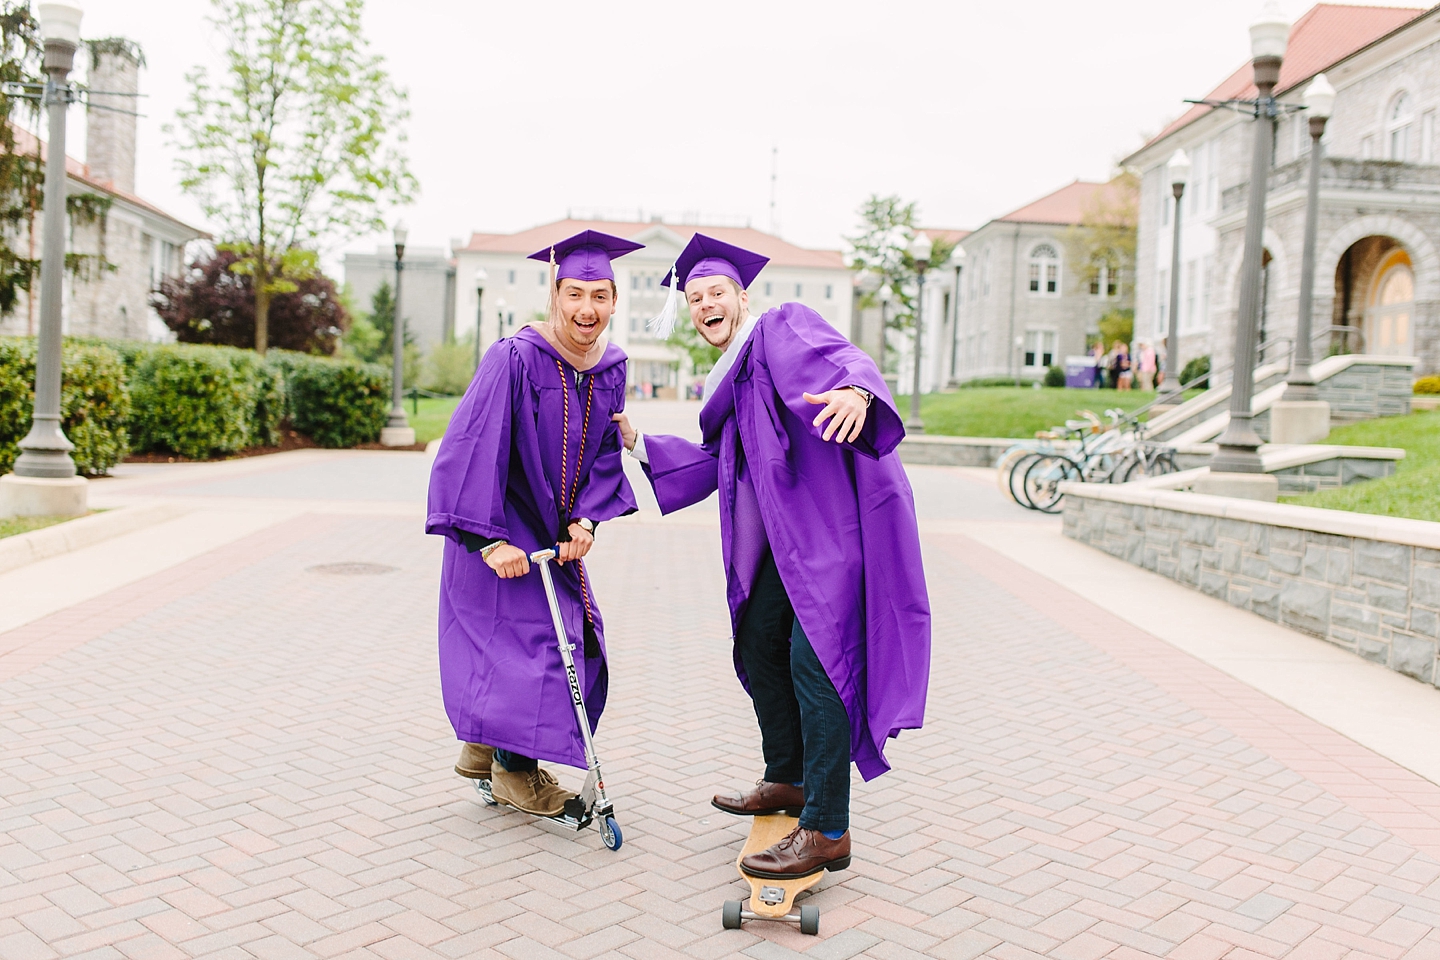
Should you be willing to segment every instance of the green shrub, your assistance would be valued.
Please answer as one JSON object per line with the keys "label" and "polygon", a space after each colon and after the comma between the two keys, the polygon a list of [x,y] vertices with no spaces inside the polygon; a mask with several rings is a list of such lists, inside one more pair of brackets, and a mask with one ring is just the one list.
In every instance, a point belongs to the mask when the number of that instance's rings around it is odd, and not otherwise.
{"label": "green shrub", "polygon": [[1430,375],[1416,380],[1413,387],[1413,393],[1419,395],[1429,395],[1440,394],[1440,375]]}
{"label": "green shrub", "polygon": [[[117,351],[102,344],[66,341],[62,353],[62,428],[75,447],[71,455],[80,473],[89,476],[103,475],[129,451],[126,424],[130,411],[130,398],[126,387],[123,360]],[[32,339],[4,338],[0,340],[0,474],[9,473],[19,452],[18,443],[30,431],[33,396],[35,343]]]}
{"label": "green shrub", "polygon": [[1047,370],[1043,382],[1045,387],[1064,387],[1066,384],[1065,372],[1063,368],[1057,365],[1052,365]]}
{"label": "green shrub", "polygon": [[135,361],[130,384],[133,412],[130,423],[130,437],[137,450],[165,450],[193,459],[204,459],[218,453],[232,453],[254,444],[257,432],[253,422],[264,391],[258,361],[252,354],[233,348],[186,345],[161,345],[142,352]]}
{"label": "green shrub", "polygon": [[377,441],[388,416],[391,378],[385,367],[353,361],[308,357],[297,361],[293,354],[288,365],[286,389],[291,425],[324,447],[339,448]]}
{"label": "green shrub", "polygon": [[1208,375],[1210,371],[1210,357],[1206,355],[1193,358],[1186,364],[1181,374],[1180,381],[1182,385],[1189,384],[1197,378],[1207,378],[1191,386],[1203,389],[1208,388]]}
{"label": "green shrub", "polygon": [[474,337],[459,341],[437,344],[425,359],[425,375],[421,385],[427,390],[451,396],[463,395],[474,375]]}

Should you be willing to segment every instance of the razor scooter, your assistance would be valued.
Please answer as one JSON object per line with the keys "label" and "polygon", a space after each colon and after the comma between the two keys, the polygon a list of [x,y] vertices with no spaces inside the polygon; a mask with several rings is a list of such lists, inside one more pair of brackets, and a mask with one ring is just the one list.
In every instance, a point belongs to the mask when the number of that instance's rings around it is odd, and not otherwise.
{"label": "razor scooter", "polygon": [[[550,608],[562,664],[565,670],[575,715],[583,743],[588,772],[580,795],[567,801],[563,812],[554,816],[538,816],[534,818],[577,832],[597,821],[603,845],[611,850],[619,850],[623,840],[620,828],[613,814],[613,806],[607,797],[573,657],[575,646],[568,641],[549,564],[559,554],[554,547],[533,552],[529,558],[539,569]],[[474,787],[488,806],[498,805],[492,796],[490,779],[476,779]]]}

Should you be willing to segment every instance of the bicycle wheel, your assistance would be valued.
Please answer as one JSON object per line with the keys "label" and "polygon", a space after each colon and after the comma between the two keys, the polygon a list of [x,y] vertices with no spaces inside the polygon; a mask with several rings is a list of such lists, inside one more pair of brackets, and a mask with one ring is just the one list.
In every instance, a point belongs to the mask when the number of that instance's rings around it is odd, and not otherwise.
{"label": "bicycle wheel", "polygon": [[997,484],[1001,492],[1013,499],[1013,494],[1009,486],[1011,470],[1018,460],[1034,452],[1026,448],[1016,447],[1006,451],[996,463],[997,475]]}
{"label": "bicycle wheel", "polygon": [[1127,467],[1120,482],[1126,483],[1146,478],[1177,472],[1177,467],[1171,454],[1167,451],[1153,453],[1141,454]]}
{"label": "bicycle wheel", "polygon": [[1024,477],[1031,464],[1045,456],[1039,453],[1031,452],[1015,461],[1007,478],[1006,489],[1013,500],[1018,504],[1029,509],[1034,509],[1026,496],[1024,488]]}
{"label": "bicycle wheel", "polygon": [[1081,474],[1079,466],[1067,457],[1058,454],[1039,457],[1027,470],[1023,482],[1023,489],[1031,508],[1046,513],[1057,513],[1063,494],[1060,489],[1061,482],[1080,480]]}

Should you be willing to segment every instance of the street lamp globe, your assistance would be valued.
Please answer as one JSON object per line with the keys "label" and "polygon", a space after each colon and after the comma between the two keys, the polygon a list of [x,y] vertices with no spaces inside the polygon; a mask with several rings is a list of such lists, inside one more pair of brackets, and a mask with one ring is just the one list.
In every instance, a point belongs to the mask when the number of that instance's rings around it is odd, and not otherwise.
{"label": "street lamp globe", "polygon": [[914,238],[910,241],[907,252],[917,264],[928,264],[933,248],[933,241],[922,232],[917,232]]}
{"label": "street lamp globe", "polygon": [[476,289],[483,290],[488,279],[488,273],[484,268],[480,268],[475,271],[474,280]]}
{"label": "street lamp globe", "polygon": [[1336,91],[1323,73],[1316,75],[1304,92],[1304,103],[1308,117],[1312,119],[1327,119],[1331,116],[1336,96]]}
{"label": "street lamp globe", "polygon": [[957,244],[951,250],[948,260],[948,264],[953,268],[958,268],[962,266],[966,258],[966,254],[963,248]]}
{"label": "street lamp globe", "polygon": [[403,220],[400,220],[394,226],[392,232],[393,242],[395,247],[397,260],[402,258],[408,237],[408,229]]}
{"label": "street lamp globe", "polygon": [[58,2],[49,2],[37,4],[37,15],[41,40],[46,43],[62,43],[77,48],[80,42],[80,27],[83,11],[77,4]]}
{"label": "street lamp globe", "polygon": [[1177,149],[1167,162],[1166,167],[1172,186],[1183,187],[1187,185],[1192,169],[1192,164],[1187,154],[1181,149]]}
{"label": "street lamp globe", "polygon": [[880,288],[883,278],[877,271],[871,270],[865,270],[860,273],[857,279],[858,286],[861,291],[866,294],[873,294]]}
{"label": "street lamp globe", "polygon": [[1252,60],[1273,59],[1283,59],[1286,52],[1290,28],[1290,24],[1284,15],[1277,0],[1268,0],[1256,21],[1252,23],[1249,29],[1251,40]]}

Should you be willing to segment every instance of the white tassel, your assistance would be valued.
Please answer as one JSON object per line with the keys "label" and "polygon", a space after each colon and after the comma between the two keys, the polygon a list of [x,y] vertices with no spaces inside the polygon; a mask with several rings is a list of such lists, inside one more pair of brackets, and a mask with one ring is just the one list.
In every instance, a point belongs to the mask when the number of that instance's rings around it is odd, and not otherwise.
{"label": "white tassel", "polygon": [[678,273],[678,265],[672,267],[670,292],[660,313],[647,322],[647,329],[655,336],[660,339],[669,339],[673,332],[678,320],[680,279]]}

